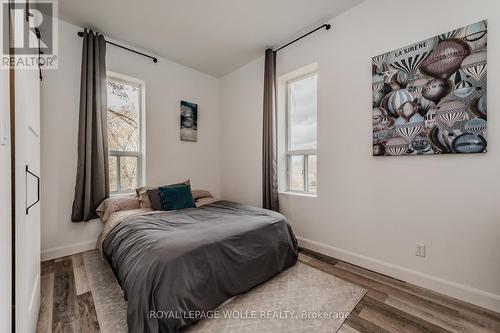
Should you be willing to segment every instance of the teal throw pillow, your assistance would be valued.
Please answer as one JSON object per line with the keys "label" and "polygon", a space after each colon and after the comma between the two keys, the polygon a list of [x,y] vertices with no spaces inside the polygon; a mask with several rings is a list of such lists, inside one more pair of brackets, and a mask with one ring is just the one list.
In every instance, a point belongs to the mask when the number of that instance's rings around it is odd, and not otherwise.
{"label": "teal throw pillow", "polygon": [[177,184],[175,185],[171,185],[159,187],[160,195],[162,200],[163,210],[171,211],[172,210],[178,210],[188,208],[194,208],[196,207],[194,198],[193,198],[191,190],[190,185],[182,184]]}

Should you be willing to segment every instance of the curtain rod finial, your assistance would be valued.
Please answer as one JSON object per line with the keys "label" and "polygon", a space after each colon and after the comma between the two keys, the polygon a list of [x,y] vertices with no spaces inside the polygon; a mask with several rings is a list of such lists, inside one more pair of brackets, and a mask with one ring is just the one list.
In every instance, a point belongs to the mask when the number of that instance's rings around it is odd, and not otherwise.
{"label": "curtain rod finial", "polygon": [[84,33],[83,35],[83,32],[79,31],[78,33],[77,31],[77,35],[81,37],[83,37]]}
{"label": "curtain rod finial", "polygon": [[326,24],[325,26],[326,30],[330,30],[331,26],[330,24]]}

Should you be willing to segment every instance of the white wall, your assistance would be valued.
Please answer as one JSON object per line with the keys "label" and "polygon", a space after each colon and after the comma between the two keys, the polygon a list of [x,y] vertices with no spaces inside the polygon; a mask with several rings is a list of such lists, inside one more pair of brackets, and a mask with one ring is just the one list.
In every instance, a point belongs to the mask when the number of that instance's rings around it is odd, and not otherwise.
{"label": "white wall", "polygon": [[[144,80],[146,85],[146,184],[162,184],[191,179],[193,188],[207,189],[219,196],[220,189],[220,80],[161,58],[157,64],[145,58],[115,47],[108,44],[107,53],[107,68],[111,71]],[[41,127],[42,149],[42,257],[46,259],[94,248],[97,237],[102,227],[100,222],[96,220],[86,223],[72,223],[70,220],[76,173],[79,91],[82,41],[76,34],[82,29],[60,20],[59,31],[59,70],[44,70],[45,76],[42,87],[42,123]],[[180,99],[198,103],[198,143],[181,142],[179,138]]]}
{"label": "white wall", "polygon": [[262,206],[262,127],[263,119],[262,115],[263,101],[263,71],[264,61],[262,57],[255,61],[224,77],[222,81],[222,99],[221,103],[223,112],[222,121],[222,168],[221,189],[223,198],[258,206]]}
{"label": "white wall", "polygon": [[[318,32],[280,52],[278,56],[278,76],[317,61],[319,74],[318,108],[318,198],[284,194],[280,196],[282,210],[290,221],[303,246],[493,309],[500,312],[500,213],[498,202],[500,195],[500,118],[496,112],[500,107],[497,97],[500,87],[500,2],[493,0],[488,1],[446,0],[439,1],[423,0],[418,2],[387,0],[365,2],[331,21],[332,30]],[[485,18],[489,19],[489,58],[488,83],[490,116],[488,120],[489,152],[483,155],[380,158],[372,157],[371,86],[371,57]],[[263,60],[259,59],[224,77],[222,81],[222,193],[224,198],[260,205],[263,66]],[[427,258],[419,258],[414,255],[416,241],[427,245]]]}

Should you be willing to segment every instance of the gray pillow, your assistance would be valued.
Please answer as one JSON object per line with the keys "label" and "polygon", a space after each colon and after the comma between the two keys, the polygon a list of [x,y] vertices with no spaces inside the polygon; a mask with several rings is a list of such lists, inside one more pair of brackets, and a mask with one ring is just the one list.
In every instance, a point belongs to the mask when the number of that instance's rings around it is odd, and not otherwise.
{"label": "gray pillow", "polygon": [[161,197],[159,188],[156,188],[152,189],[148,189],[147,192],[148,195],[151,203],[151,207],[155,210],[161,210],[163,209],[163,205]]}

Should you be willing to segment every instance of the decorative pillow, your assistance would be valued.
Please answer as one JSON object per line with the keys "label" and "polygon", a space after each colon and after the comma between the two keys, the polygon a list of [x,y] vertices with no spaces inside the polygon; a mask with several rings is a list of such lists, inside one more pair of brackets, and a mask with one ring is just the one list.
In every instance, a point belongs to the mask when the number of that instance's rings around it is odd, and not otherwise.
{"label": "decorative pillow", "polygon": [[204,190],[192,190],[192,194],[194,199],[197,200],[204,198],[214,198],[212,194],[208,191]]}
{"label": "decorative pillow", "polygon": [[114,196],[106,199],[102,202],[96,210],[96,212],[101,219],[102,223],[106,223],[110,216],[115,212],[119,211],[136,209],[141,208],[138,198],[131,195],[117,195],[119,196]]}
{"label": "decorative pillow", "polygon": [[149,187],[144,186],[143,187],[137,188],[136,191],[136,197],[139,200],[141,208],[152,208],[151,201],[150,203],[150,198],[147,192],[148,188]]}
{"label": "decorative pillow", "polygon": [[205,205],[213,203],[219,201],[219,199],[206,197],[205,198],[201,198],[196,200],[195,203],[197,208],[201,207]]}
{"label": "decorative pillow", "polygon": [[157,188],[149,189],[147,190],[147,194],[148,194],[151,206],[154,210],[161,210],[163,209],[163,205],[162,200],[160,195],[160,191],[158,187]]}
{"label": "decorative pillow", "polygon": [[[142,186],[144,187],[137,188],[136,191],[137,196],[141,204],[141,208],[151,208],[155,210],[162,210],[163,206],[159,191],[159,186]],[[190,185],[190,181],[189,179],[181,183],[173,184],[171,185],[183,184]],[[170,186],[168,185],[162,185],[165,186]]]}
{"label": "decorative pillow", "polygon": [[163,205],[163,210],[171,211],[172,210],[177,210],[196,207],[194,199],[191,190],[190,185],[180,184],[176,184],[178,185],[163,186],[159,188],[159,190]]}

